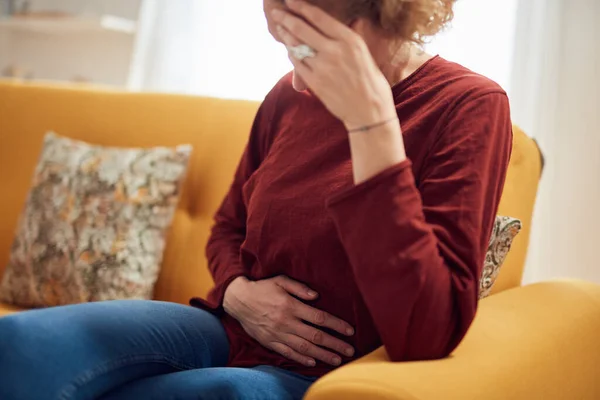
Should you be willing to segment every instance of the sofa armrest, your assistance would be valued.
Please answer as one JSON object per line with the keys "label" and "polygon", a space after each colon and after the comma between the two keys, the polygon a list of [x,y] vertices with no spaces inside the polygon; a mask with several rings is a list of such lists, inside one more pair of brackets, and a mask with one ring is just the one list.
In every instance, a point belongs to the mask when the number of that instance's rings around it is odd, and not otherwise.
{"label": "sofa armrest", "polygon": [[490,400],[521,399],[600,399],[600,285],[576,281],[558,281],[517,288],[494,295],[482,301],[476,318],[464,341],[450,357],[443,360],[422,362],[390,363],[383,347],[365,357],[335,371],[316,382],[307,395],[307,400],[354,399],[420,399],[483,399]]}

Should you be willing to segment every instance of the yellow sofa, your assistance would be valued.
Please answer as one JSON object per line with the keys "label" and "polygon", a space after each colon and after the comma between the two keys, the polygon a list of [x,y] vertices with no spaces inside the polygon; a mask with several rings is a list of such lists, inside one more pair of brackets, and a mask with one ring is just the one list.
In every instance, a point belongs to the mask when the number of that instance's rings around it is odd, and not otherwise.
{"label": "yellow sofa", "polygon": [[[402,363],[390,363],[383,348],[328,375],[316,383],[307,395],[307,399],[411,399],[600,399],[600,287],[590,283],[571,281],[559,281],[520,287],[528,240],[532,211],[541,169],[541,158],[536,144],[516,128],[513,155],[500,213],[521,218],[525,228],[515,242],[492,296],[482,301],[474,325],[463,342],[450,358],[438,361]],[[45,132],[51,129],[62,135],[99,144],[118,146],[147,146],[189,143],[194,146],[193,161],[169,238],[162,270],[155,293],[157,299],[187,304],[189,297],[205,295],[212,284],[203,253],[213,213],[227,189],[247,137],[257,104],[249,102],[152,94],[130,94],[111,91],[0,82],[0,277],[6,263],[18,217],[24,202]],[[14,307],[0,304],[0,316],[20,310]]]}

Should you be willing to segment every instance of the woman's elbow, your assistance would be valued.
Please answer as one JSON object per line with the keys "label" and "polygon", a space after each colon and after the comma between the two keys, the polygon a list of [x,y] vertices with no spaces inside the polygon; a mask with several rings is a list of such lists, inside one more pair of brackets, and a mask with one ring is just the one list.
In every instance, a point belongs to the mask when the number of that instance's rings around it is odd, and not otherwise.
{"label": "woman's elbow", "polygon": [[388,351],[389,358],[393,362],[402,362],[425,361],[429,361],[443,359],[448,357],[456,347],[458,345],[450,345],[443,347],[435,347],[423,345],[424,346],[415,346],[402,353],[393,351]]}
{"label": "woman's elbow", "polygon": [[475,307],[458,315],[456,315],[443,325],[432,324],[419,331],[414,331],[408,335],[405,343],[400,346],[391,345],[387,346],[389,358],[393,361],[419,361],[438,360],[448,357],[458,346],[464,338],[474,319],[475,315]]}

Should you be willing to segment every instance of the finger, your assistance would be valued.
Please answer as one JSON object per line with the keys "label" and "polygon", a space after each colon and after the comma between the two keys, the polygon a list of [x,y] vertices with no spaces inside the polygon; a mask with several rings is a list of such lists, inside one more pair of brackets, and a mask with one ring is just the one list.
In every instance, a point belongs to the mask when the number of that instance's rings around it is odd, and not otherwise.
{"label": "finger", "polygon": [[[318,346],[328,348],[340,354],[350,357],[354,356],[355,351],[353,347],[343,341],[336,338],[315,328],[302,323],[293,324],[291,333],[295,334],[295,335],[305,339]],[[304,354],[311,355],[311,354],[304,353]]]}
{"label": "finger", "polygon": [[313,300],[317,298],[318,294],[314,291],[309,288],[305,285],[297,281],[291,279],[285,276],[280,276],[274,279],[275,283],[282,288],[287,292],[299,298],[306,300]]}
{"label": "finger", "polygon": [[273,20],[281,26],[301,42],[310,46],[318,51],[322,50],[330,44],[330,40],[305,21],[298,17],[288,12],[282,10],[276,9],[272,11]]}
{"label": "finger", "polygon": [[[312,79],[312,71],[315,66],[315,57],[307,57],[301,60],[297,59],[292,53],[291,51],[288,51],[288,57],[293,65],[296,72],[302,74],[306,75],[305,79]],[[301,44],[299,40],[297,39],[283,28],[281,28],[280,34],[282,38],[283,43],[289,48],[290,47],[297,46]]]}
{"label": "finger", "polygon": [[355,35],[354,31],[320,8],[301,0],[286,0],[286,4],[290,10],[304,18],[324,35],[332,39],[347,39]]}
{"label": "finger", "polygon": [[278,35],[284,45],[289,46],[297,46],[302,44],[300,41],[287,30],[280,25],[277,25],[276,28]]}
{"label": "finger", "polygon": [[271,344],[271,349],[280,354],[284,357],[291,360],[299,363],[308,367],[313,367],[316,365],[316,361],[312,358],[301,354],[296,351],[290,347],[282,343],[275,342]]}
{"label": "finger", "polygon": [[[282,43],[288,47],[293,47],[298,46],[303,43],[279,24],[276,28],[278,35],[281,39]],[[312,58],[307,58],[303,60],[297,60],[288,50],[288,56],[290,60],[294,65],[298,63],[308,65],[310,68],[310,63],[312,62]]]}
{"label": "finger", "polygon": [[321,348],[304,339],[294,335],[287,335],[285,339],[287,344],[295,351],[302,355],[309,356],[312,358],[334,366],[338,366],[341,365],[342,360],[339,356]]}
{"label": "finger", "polygon": [[354,329],[346,322],[328,313],[300,302],[299,301],[295,307],[295,316],[315,325],[328,328],[345,335],[350,336],[354,334]]}
{"label": "finger", "polygon": [[300,60],[295,57],[288,51],[288,57],[293,66],[295,71],[312,91],[319,98],[321,89],[317,83],[318,76],[314,70],[318,65],[315,62],[315,58],[305,58],[304,60]]}
{"label": "finger", "polygon": [[293,54],[288,54],[288,57],[291,63],[293,64],[295,72],[300,76],[310,89],[318,96],[319,94],[319,89],[315,83],[316,79],[316,75],[313,69],[315,66],[313,59],[309,58],[305,58],[304,60],[299,60],[292,55]]}

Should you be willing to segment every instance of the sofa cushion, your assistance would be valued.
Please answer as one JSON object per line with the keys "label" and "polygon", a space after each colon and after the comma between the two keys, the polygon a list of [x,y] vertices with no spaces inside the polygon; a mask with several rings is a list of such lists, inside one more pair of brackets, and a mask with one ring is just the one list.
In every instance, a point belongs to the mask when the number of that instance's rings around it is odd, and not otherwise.
{"label": "sofa cushion", "polygon": [[166,235],[177,205],[180,184],[185,173],[191,149],[188,145],[175,148],[112,148],[93,145],[47,134],[34,179],[17,231],[9,262],[0,287],[0,300],[25,307],[42,307],[103,300],[126,299],[151,299],[162,259]]}
{"label": "sofa cushion", "polygon": [[496,281],[499,275],[500,270],[511,248],[513,241],[522,228],[521,220],[509,217],[498,216],[494,224],[483,268],[482,276],[480,282],[480,289],[479,298],[482,299],[489,296]]}

